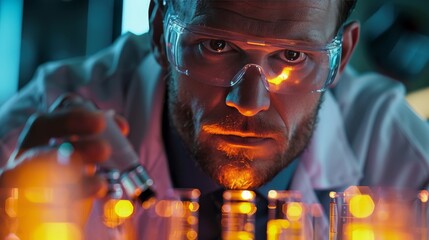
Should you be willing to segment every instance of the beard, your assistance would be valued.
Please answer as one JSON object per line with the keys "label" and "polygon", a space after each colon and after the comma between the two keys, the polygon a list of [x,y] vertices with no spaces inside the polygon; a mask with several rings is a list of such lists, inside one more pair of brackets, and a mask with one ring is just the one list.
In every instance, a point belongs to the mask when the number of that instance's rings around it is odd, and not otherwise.
{"label": "beard", "polygon": [[[290,131],[285,127],[279,127],[270,123],[269,119],[265,119],[257,116],[248,117],[241,115],[238,111],[230,112],[211,120],[204,120],[203,125],[199,120],[197,115],[193,110],[189,101],[180,99],[174,80],[170,77],[167,84],[168,90],[168,107],[170,121],[177,130],[179,135],[186,146],[201,169],[220,185],[228,189],[255,189],[267,183],[304,151],[310,140],[316,123],[317,115],[323,97],[323,93],[318,102],[312,111],[302,119],[292,134],[288,134]],[[239,131],[246,132],[250,131],[262,135],[269,133],[275,133],[276,145],[266,149],[262,152],[249,149],[232,147],[228,144],[221,141],[216,141],[211,134],[205,134],[200,128],[208,128],[209,133],[211,128],[220,128],[227,131]]]}

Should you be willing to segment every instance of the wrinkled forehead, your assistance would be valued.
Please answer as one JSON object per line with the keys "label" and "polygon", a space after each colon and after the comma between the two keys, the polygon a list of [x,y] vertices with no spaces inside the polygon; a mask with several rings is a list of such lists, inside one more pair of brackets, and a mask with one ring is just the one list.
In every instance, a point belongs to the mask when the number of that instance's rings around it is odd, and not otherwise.
{"label": "wrinkled forehead", "polygon": [[338,16],[339,0],[173,0],[174,9],[181,19],[188,24],[206,26],[240,33],[260,37],[293,39],[320,43],[329,41],[336,34],[335,30]]}

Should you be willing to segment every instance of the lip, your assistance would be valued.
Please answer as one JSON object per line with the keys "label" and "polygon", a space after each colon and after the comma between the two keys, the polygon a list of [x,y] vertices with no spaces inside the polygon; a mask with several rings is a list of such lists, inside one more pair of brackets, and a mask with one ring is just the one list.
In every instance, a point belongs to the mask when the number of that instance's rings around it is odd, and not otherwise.
{"label": "lip", "polygon": [[255,147],[259,147],[259,146],[267,144],[273,140],[272,138],[263,137],[249,136],[229,135],[217,135],[217,137],[221,139],[223,141],[235,146],[240,147],[248,148]]}
{"label": "lip", "polygon": [[202,129],[206,134],[210,135],[216,139],[228,144],[228,145],[237,147],[246,148],[259,147],[263,147],[263,145],[272,144],[275,140],[274,134],[264,133],[259,133],[252,131],[246,131],[234,130],[226,129],[220,126],[216,125],[205,125]]}

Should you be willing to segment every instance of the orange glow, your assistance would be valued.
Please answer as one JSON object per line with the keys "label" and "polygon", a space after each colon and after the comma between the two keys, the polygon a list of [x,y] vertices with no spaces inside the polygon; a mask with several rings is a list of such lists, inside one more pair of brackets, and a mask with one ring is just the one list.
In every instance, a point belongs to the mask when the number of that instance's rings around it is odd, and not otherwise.
{"label": "orange glow", "polygon": [[198,222],[198,218],[194,216],[188,216],[187,219],[187,223],[190,225],[196,225]]}
{"label": "orange glow", "polygon": [[130,201],[126,200],[121,200],[117,201],[114,207],[114,210],[115,212],[119,217],[126,218],[130,217],[134,211],[134,207]]}
{"label": "orange glow", "polygon": [[268,197],[271,199],[273,199],[277,198],[278,193],[276,193],[278,192],[274,190],[270,190],[268,193]]}
{"label": "orange glow", "polygon": [[352,240],[363,240],[361,239],[369,240],[373,240],[375,239],[375,235],[373,230],[372,229],[368,227],[369,228],[357,228],[352,230]]}
{"label": "orange glow", "polygon": [[254,224],[252,222],[248,222],[244,224],[244,230],[248,232],[254,232]]}
{"label": "orange glow", "polygon": [[260,136],[256,134],[251,132],[233,131],[224,129],[223,127],[217,124],[212,124],[210,125],[206,125],[202,126],[202,130],[207,133],[212,134],[232,135],[234,135],[242,137],[256,137]]}
{"label": "orange glow", "polygon": [[201,193],[198,189],[192,189],[190,194],[190,198],[192,199],[196,199],[200,197]]}
{"label": "orange glow", "polygon": [[268,82],[275,85],[279,85],[285,81],[288,80],[291,69],[290,67],[285,67],[279,75],[273,78],[267,78]]}
{"label": "orange glow", "polygon": [[[262,145],[258,145],[242,143],[234,142],[236,143],[225,141],[220,138],[220,141],[216,141],[212,143],[214,148],[218,151],[224,153],[228,157],[237,159],[237,155],[238,156],[243,159],[251,161],[257,158],[266,158],[271,152],[266,150],[266,148]],[[212,124],[210,125],[205,125],[201,128],[203,132],[210,135],[227,136],[234,136],[244,138],[253,138],[257,139],[272,138],[272,136],[268,135],[264,135],[258,134],[254,132],[248,131],[242,131],[228,130],[223,127],[216,124]],[[254,187],[253,185],[247,187],[239,188],[241,189]],[[265,142],[261,142],[261,144],[265,144]],[[238,188],[231,188],[233,189],[240,189]],[[227,188],[230,188],[228,185]]]}
{"label": "orange glow", "polygon": [[39,239],[48,240],[78,240],[82,239],[82,235],[79,229],[76,225],[68,223],[46,223],[39,225],[34,231],[31,236],[31,240],[41,240]]}
{"label": "orange glow", "polygon": [[5,201],[5,212],[10,218],[14,218],[17,217],[18,213],[18,189],[16,188],[12,188],[14,189],[11,189],[10,195]]}
{"label": "orange glow", "polygon": [[365,218],[371,216],[374,211],[375,205],[373,200],[370,195],[364,194],[362,195],[357,195],[353,196],[350,200],[349,206],[349,210],[352,215],[357,218]]}
{"label": "orange glow", "polygon": [[129,217],[133,214],[134,210],[134,208],[131,202],[127,200],[109,199],[104,205],[104,216],[103,221],[106,226],[111,228],[116,227],[122,224]]}
{"label": "orange glow", "polygon": [[230,231],[223,233],[222,239],[227,240],[250,240],[254,239],[254,237],[253,233],[242,231]]}
{"label": "orange glow", "polygon": [[199,207],[199,205],[195,203],[191,203],[184,201],[185,202],[180,201],[168,200],[161,200],[155,204],[155,212],[158,216],[167,218],[174,217],[185,217],[189,215],[193,211],[189,211],[192,210],[197,211]]}
{"label": "orange glow", "polygon": [[239,206],[239,212],[245,214],[247,214],[251,212],[252,208],[252,207],[251,203],[240,203]]}
{"label": "orange glow", "polygon": [[282,229],[288,229],[290,226],[291,225],[289,221],[285,219],[274,219],[268,221],[267,228],[268,239],[277,239],[273,237],[283,232],[282,231]]}
{"label": "orange glow", "polygon": [[294,221],[298,221],[301,217],[303,213],[303,208],[301,203],[296,202],[292,202],[288,204],[286,204],[282,207],[287,208],[282,210],[285,211],[286,209],[286,214],[289,220]]}
{"label": "orange glow", "polygon": [[187,230],[186,236],[188,240],[193,240],[197,239],[198,234],[197,233],[197,232],[193,230],[189,230],[188,232]]}
{"label": "orange glow", "polygon": [[256,211],[256,207],[253,203],[245,202],[239,202],[241,203],[229,204],[225,204],[222,206],[222,210],[225,214],[226,213],[243,214],[250,215],[254,214]]}
{"label": "orange glow", "polygon": [[243,200],[250,200],[254,199],[255,195],[253,192],[247,190],[243,190],[245,191],[242,191],[241,196]]}
{"label": "orange glow", "polygon": [[173,214],[170,202],[166,200],[162,200],[158,202],[155,207],[155,211],[158,216],[165,217],[171,217]]}
{"label": "orange glow", "polygon": [[224,166],[224,167],[220,169],[220,171],[219,182],[223,185],[230,189],[246,189],[250,188],[253,184],[254,175],[251,171],[233,166]]}
{"label": "orange glow", "polygon": [[266,156],[267,153],[262,149],[264,148],[260,148],[253,146],[234,143],[234,144],[230,143],[222,142],[221,143],[217,145],[217,150],[224,153],[226,156],[231,157],[242,156],[242,157],[251,161],[256,158],[260,158],[262,156]]}
{"label": "orange glow", "polygon": [[23,194],[28,201],[35,203],[48,203],[53,202],[54,194],[53,195],[53,190],[49,188],[27,188],[23,190]]}
{"label": "orange glow", "polygon": [[247,44],[251,45],[262,46],[266,46],[265,42],[261,41],[257,42],[259,41],[247,41]]}
{"label": "orange glow", "polygon": [[353,240],[374,240],[378,239],[399,240],[412,240],[417,239],[413,233],[413,229],[398,229],[394,227],[390,224],[386,225],[378,225],[375,223],[349,223],[345,225],[345,232],[346,239]]}
{"label": "orange glow", "polygon": [[197,212],[199,208],[199,204],[196,202],[190,202],[188,206],[189,210],[189,211],[193,212]]}
{"label": "orange glow", "polygon": [[[360,190],[366,190],[367,187],[357,186],[351,186],[347,188],[344,192],[344,196],[346,197],[358,194],[362,194],[362,191]],[[369,191],[364,191],[367,192]]]}
{"label": "orange glow", "polygon": [[12,218],[13,218],[17,217],[18,209],[17,203],[17,199],[13,198],[14,197],[10,197],[5,200],[5,211],[8,216]]}
{"label": "orange glow", "polygon": [[147,210],[153,206],[155,204],[156,200],[154,197],[151,198],[142,203],[142,205],[141,205],[143,209]]}
{"label": "orange glow", "polygon": [[421,202],[425,203],[428,202],[429,196],[429,194],[427,190],[423,190],[419,192],[418,196]]}

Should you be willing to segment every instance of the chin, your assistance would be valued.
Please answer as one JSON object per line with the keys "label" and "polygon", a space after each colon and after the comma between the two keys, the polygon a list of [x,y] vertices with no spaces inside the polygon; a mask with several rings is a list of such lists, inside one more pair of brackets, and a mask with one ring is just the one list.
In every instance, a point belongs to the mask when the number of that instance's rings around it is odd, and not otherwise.
{"label": "chin", "polygon": [[282,160],[282,154],[278,153],[273,155],[273,151],[266,151],[236,148],[227,149],[230,151],[225,151],[225,146],[211,142],[211,144],[206,144],[200,145],[198,149],[195,153],[195,159],[204,172],[205,172],[216,182],[227,189],[255,189],[263,185],[269,181],[286,166],[289,164],[289,161]]}
{"label": "chin", "polygon": [[213,177],[219,184],[227,189],[244,189],[255,189],[259,187],[264,184],[268,180],[265,178],[270,178],[270,177],[260,173],[254,168],[250,166],[245,166],[249,164],[243,163],[234,163],[230,164],[227,164],[219,166],[218,171],[213,173]]}
{"label": "chin", "polygon": [[261,184],[261,180],[257,176],[254,171],[254,170],[249,167],[245,167],[237,166],[237,164],[229,164],[220,166],[218,172],[215,173],[214,179],[216,179],[219,184],[228,189],[252,189],[256,188]]}

